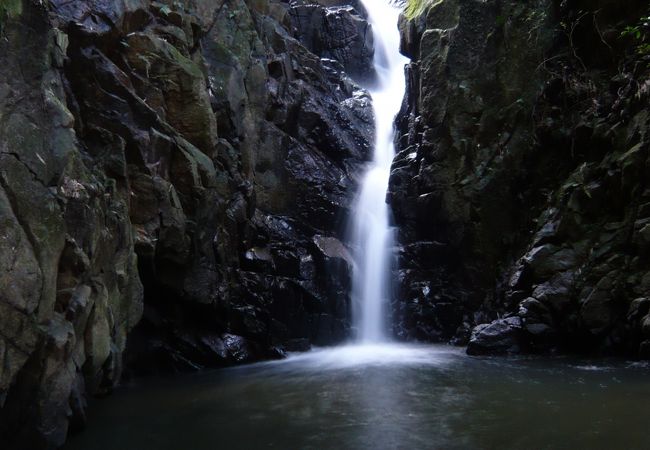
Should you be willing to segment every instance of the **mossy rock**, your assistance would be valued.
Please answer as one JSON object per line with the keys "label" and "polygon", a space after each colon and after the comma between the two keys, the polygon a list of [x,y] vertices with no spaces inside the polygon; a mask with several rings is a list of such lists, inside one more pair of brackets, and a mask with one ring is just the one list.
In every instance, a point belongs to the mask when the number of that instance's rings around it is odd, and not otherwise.
{"label": "mossy rock", "polygon": [[22,14],[23,10],[23,5],[22,0],[3,0],[0,4],[0,35],[2,35],[4,30],[4,26],[8,20],[12,19]]}

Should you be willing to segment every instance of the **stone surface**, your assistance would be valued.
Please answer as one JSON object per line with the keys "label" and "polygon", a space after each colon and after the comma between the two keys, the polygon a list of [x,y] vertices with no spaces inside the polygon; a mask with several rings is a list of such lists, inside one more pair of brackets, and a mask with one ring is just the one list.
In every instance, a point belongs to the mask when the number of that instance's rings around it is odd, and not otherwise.
{"label": "stone surface", "polygon": [[[477,351],[477,341],[515,336],[499,317],[520,317],[521,351],[570,351],[647,357],[644,330],[645,298],[650,287],[648,248],[649,193],[646,183],[650,166],[647,105],[649,73],[631,40],[619,39],[620,30],[646,14],[644,2],[587,2],[442,0],[432,3],[419,18],[399,20],[403,53],[414,59],[407,69],[407,94],[398,121],[398,153],[392,168],[389,196],[399,230],[400,245],[399,298],[393,305],[396,335],[406,338],[467,343],[474,326],[469,352]],[[510,345],[495,346],[510,352]]]}
{"label": "stone surface", "polygon": [[518,353],[522,351],[522,325],[520,317],[511,317],[504,319],[499,319],[489,324],[485,324],[475,327],[473,331],[467,347],[467,353],[471,355],[484,355],[510,353]]}
{"label": "stone surface", "polygon": [[345,2],[321,2],[326,7],[313,2],[293,2],[290,11],[290,15],[298,37],[306,46],[310,50],[321,57],[333,59],[339,62],[347,73],[357,81],[366,82],[372,81],[375,77],[373,64],[374,48],[373,36],[371,27],[362,15],[364,11],[359,11],[359,7],[330,5],[326,3],[347,3]]}
{"label": "stone surface", "polygon": [[308,350],[311,343],[332,344],[346,338],[350,326],[349,265],[342,240],[357,174],[368,157],[374,131],[371,98],[348,76],[366,74],[372,59],[372,37],[362,9],[336,1],[318,6],[322,29],[298,32],[292,14],[298,6],[275,0],[96,1],[12,1],[9,9],[0,4],[0,307],[0,438],[3,448],[53,448],[85,423],[87,396],[108,394],[122,376],[173,370],[190,370],[281,357],[285,350]]}

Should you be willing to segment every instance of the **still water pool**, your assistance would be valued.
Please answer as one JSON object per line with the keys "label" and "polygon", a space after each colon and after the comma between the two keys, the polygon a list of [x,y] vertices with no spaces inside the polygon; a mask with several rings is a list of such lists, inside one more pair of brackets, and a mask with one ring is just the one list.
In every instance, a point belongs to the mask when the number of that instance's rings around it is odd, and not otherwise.
{"label": "still water pool", "polygon": [[635,362],[578,360],[565,358],[479,358],[466,356],[461,350],[442,346],[383,345],[379,346],[354,346],[314,351],[277,362],[257,364],[160,380],[147,380],[120,389],[110,398],[93,403],[87,430],[71,439],[66,448],[71,450],[136,449],[212,450],[219,449],[584,449],[650,449],[650,365]]}

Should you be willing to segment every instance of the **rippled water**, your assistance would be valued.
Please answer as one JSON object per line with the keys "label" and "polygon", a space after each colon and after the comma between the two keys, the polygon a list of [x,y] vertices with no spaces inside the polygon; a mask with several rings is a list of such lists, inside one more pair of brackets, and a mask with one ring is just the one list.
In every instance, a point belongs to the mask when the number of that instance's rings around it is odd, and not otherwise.
{"label": "rippled water", "polygon": [[92,404],[89,429],[71,440],[67,448],[75,449],[348,449],[650,449],[650,434],[647,423],[650,412],[650,370],[646,364],[617,361],[596,363],[586,360],[530,358],[474,358],[450,347],[389,345],[345,347],[302,354],[283,361],[259,364],[147,382],[124,388],[109,398]]}

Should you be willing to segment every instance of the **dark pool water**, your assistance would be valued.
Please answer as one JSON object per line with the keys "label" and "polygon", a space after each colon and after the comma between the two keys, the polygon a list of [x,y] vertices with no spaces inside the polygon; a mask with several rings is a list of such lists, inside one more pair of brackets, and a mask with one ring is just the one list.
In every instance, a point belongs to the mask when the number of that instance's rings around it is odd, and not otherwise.
{"label": "dark pool water", "polygon": [[123,388],[109,398],[92,404],[88,429],[70,440],[67,449],[179,450],[254,449],[650,449],[650,367],[644,363],[540,358],[477,358],[464,355],[460,350],[439,346],[394,346],[349,347],[312,352],[279,362],[267,363],[146,382]]}

